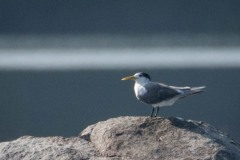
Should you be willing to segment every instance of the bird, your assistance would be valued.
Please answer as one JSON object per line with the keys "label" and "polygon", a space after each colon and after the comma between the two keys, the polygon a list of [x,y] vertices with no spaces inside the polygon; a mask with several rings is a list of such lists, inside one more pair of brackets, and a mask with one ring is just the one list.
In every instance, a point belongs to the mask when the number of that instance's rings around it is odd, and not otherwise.
{"label": "bird", "polygon": [[150,117],[153,117],[154,112],[156,107],[156,109],[157,109],[154,116],[155,118],[158,114],[159,110],[160,107],[171,106],[177,101],[188,96],[200,93],[204,91],[205,87],[206,86],[194,87],[187,87],[189,86],[183,87],[171,86],[161,83],[152,81],[150,77],[147,73],[142,72],[138,72],[131,76],[125,77],[120,80],[133,80],[135,81],[134,88],[135,95],[138,100],[144,103],[152,106],[152,109]]}

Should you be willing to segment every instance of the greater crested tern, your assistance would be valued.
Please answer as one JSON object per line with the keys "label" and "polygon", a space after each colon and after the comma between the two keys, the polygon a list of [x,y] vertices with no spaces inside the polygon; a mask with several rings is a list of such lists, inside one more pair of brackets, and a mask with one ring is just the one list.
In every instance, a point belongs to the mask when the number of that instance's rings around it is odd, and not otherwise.
{"label": "greater crested tern", "polygon": [[152,118],[154,113],[155,108],[157,108],[157,110],[155,114],[155,118],[157,115],[160,107],[169,106],[173,105],[176,101],[185,97],[195,94],[200,93],[204,91],[205,86],[197,87],[183,87],[169,86],[165,84],[151,81],[151,79],[149,75],[140,71],[132,76],[130,76],[120,79],[123,80],[135,80],[134,91],[137,99],[143,103],[152,105],[152,109],[151,116]]}

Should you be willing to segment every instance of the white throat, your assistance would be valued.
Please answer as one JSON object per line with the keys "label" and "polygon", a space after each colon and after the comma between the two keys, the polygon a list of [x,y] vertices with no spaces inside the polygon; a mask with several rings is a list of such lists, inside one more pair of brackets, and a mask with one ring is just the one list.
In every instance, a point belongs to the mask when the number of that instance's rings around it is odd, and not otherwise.
{"label": "white throat", "polygon": [[138,79],[135,81],[134,90],[136,96],[139,100],[138,96],[139,98],[139,95],[142,95],[146,93],[147,91],[145,87],[143,86],[147,83],[151,81],[148,79],[144,79],[146,78],[142,79]]}

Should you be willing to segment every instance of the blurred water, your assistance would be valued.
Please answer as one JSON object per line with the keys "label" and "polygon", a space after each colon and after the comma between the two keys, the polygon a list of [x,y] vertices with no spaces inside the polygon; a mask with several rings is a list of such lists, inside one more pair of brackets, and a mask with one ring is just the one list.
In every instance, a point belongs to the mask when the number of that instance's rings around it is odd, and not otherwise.
{"label": "blurred water", "polygon": [[[83,71],[24,71],[0,72],[0,99],[1,105],[0,110],[1,114],[0,121],[0,141],[13,139],[23,135],[46,136],[60,135],[65,136],[75,136],[85,127],[96,122],[113,117],[130,115],[133,116],[148,116],[152,108],[137,101],[134,96],[133,91],[133,82],[125,82],[119,81],[122,77],[136,72],[136,70],[100,71],[87,70]],[[220,129],[226,132],[239,141],[240,125],[239,117],[240,115],[239,83],[240,79],[239,69],[202,69],[152,70],[143,70],[151,74],[154,80],[161,81],[173,85],[207,86],[207,91],[200,95],[193,96],[183,100],[171,107],[162,108],[160,111],[160,116],[176,116],[191,119],[205,121],[214,125]]]}
{"label": "blurred water", "polygon": [[120,116],[148,116],[151,111],[151,107],[137,101],[133,92],[133,82],[124,82],[120,80],[122,77],[127,76],[139,71],[143,71],[149,73],[154,81],[160,81],[169,85],[186,86],[207,86],[207,90],[202,94],[190,97],[178,102],[173,106],[160,109],[160,116],[175,116],[207,122],[226,132],[235,139],[239,141],[240,125],[239,119],[240,115],[239,97],[240,93],[240,65],[239,48],[181,48],[165,48],[109,49],[46,49],[48,50],[40,49],[1,49],[0,52],[0,124],[0,141],[12,140],[24,135],[43,136],[54,136],[58,135],[67,136],[75,136],[88,125],[110,118]]}
{"label": "blurred water", "polygon": [[150,68],[160,69],[167,68],[215,68],[240,67],[240,47],[224,47],[216,48],[204,47],[200,48],[196,47],[182,47],[164,48],[155,47],[151,48],[123,48],[119,49],[113,48],[107,48],[75,49],[5,49],[0,49],[0,70],[63,70],[102,69],[127,69]]}

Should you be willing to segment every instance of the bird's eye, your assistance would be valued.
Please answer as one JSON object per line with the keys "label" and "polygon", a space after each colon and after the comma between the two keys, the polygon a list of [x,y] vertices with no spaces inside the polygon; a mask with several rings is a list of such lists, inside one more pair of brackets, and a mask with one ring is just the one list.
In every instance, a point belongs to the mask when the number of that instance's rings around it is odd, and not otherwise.
{"label": "bird's eye", "polygon": [[139,77],[142,77],[144,75],[139,75]]}

